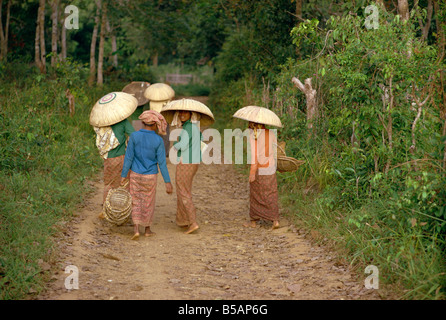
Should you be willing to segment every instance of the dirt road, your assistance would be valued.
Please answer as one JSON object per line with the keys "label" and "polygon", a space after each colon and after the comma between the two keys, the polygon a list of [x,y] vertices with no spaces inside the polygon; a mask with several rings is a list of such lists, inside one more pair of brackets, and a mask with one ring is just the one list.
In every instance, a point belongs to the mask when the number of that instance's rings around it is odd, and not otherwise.
{"label": "dirt road", "polygon": [[[101,209],[102,193],[102,180],[91,182],[97,190],[79,211],[73,222],[66,226],[59,242],[60,256],[57,269],[47,290],[38,298],[59,300],[70,299],[168,300],[261,299],[320,299],[324,300],[351,299],[381,299],[377,291],[365,288],[363,279],[357,280],[345,266],[337,264],[334,254],[312,244],[284,218],[281,219],[281,228],[271,231],[266,223],[255,229],[242,227],[248,217],[248,187],[247,178],[240,174],[230,165],[201,165],[194,180],[193,193],[200,229],[189,235],[183,234],[183,230],[175,225],[176,195],[166,195],[161,175],[158,181],[155,216],[152,228],[157,236],[147,238],[142,235],[138,241],[131,241],[132,225],[117,227],[97,218]],[[68,273],[63,272],[68,265],[75,265],[79,271],[79,289],[67,290],[64,284]],[[175,166],[169,163],[168,168],[174,183]]]}

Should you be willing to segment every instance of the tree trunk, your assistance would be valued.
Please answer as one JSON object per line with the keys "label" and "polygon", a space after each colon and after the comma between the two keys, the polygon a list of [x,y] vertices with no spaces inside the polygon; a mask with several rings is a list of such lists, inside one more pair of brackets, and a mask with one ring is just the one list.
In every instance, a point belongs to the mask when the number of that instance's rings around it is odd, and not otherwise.
{"label": "tree trunk", "polygon": [[152,65],[155,67],[159,66],[158,65],[158,53],[159,52],[155,51],[152,57]]}
{"label": "tree trunk", "polygon": [[51,6],[52,12],[51,16],[52,22],[52,39],[51,43],[52,43],[51,47],[52,49],[51,62],[51,66],[53,67],[55,66],[57,62],[58,40],[58,14],[59,0],[52,0],[50,4]]}
{"label": "tree trunk", "polygon": [[296,16],[298,17],[299,21],[299,23],[302,19],[302,10],[303,0],[295,0],[296,4]]}
{"label": "tree trunk", "polygon": [[89,86],[92,86],[95,80],[96,68],[96,55],[95,57],[96,49],[96,45],[98,32],[99,24],[99,20],[101,5],[101,0],[96,0],[96,10],[95,23],[92,35],[92,38],[90,50],[90,73],[88,82]]}
{"label": "tree trunk", "polygon": [[40,0],[39,3],[39,28],[40,36],[39,34],[40,44],[40,51],[41,71],[42,73],[46,73],[46,57],[45,38],[45,34],[44,36],[45,30],[45,0]]}
{"label": "tree trunk", "polygon": [[406,0],[398,0],[398,13],[404,21],[410,20],[409,19],[409,8],[408,1]]}
{"label": "tree trunk", "polygon": [[317,111],[316,94],[316,90],[312,88],[312,84],[311,83],[312,79],[308,78],[303,82],[306,84],[302,84],[298,78],[294,77],[293,76],[292,81],[297,88],[305,94],[307,103],[307,127],[312,134],[314,131],[314,123],[316,119],[317,115]]}
{"label": "tree trunk", "polygon": [[[60,20],[61,29],[60,44],[61,50],[60,55],[60,59],[61,61],[65,61],[67,57],[66,34],[67,36],[65,24],[66,15],[64,11],[65,10],[59,10],[60,16],[59,20]],[[63,5],[61,5],[61,8],[63,8]]]}
{"label": "tree trunk", "polygon": [[45,7],[45,0],[39,0],[39,5],[36,23],[35,47],[35,62],[41,73],[46,73],[45,52],[44,29]]}
{"label": "tree trunk", "polygon": [[101,86],[102,86],[103,82],[103,72],[104,50],[105,38],[106,30],[107,10],[106,1],[104,1],[102,7],[102,17],[101,22],[100,39],[99,43],[98,60],[97,80],[97,84]]}
{"label": "tree trunk", "polygon": [[[398,13],[400,16],[403,22],[408,22],[410,14],[408,2],[407,0],[398,0]],[[407,55],[410,59],[412,55],[412,45],[413,39],[409,38],[408,42],[407,43]]]}
{"label": "tree trunk", "polygon": [[445,55],[445,49],[446,41],[444,31],[444,24],[445,22],[440,20],[439,17],[441,13],[440,12],[440,6],[438,2],[439,1],[434,1],[434,7],[436,15],[436,19],[437,39],[437,43],[439,48],[438,55],[438,61],[442,61]]}
{"label": "tree trunk", "polygon": [[38,13],[36,23],[35,45],[35,63],[36,65],[42,73],[42,64],[40,60],[40,26],[39,22],[40,16],[40,10],[38,10]]}
{"label": "tree trunk", "polygon": [[12,0],[9,0],[7,6],[6,16],[5,27],[3,27],[2,12],[2,10],[3,0],[0,0],[0,60],[5,60],[5,62],[7,58],[8,46],[9,29],[10,21],[10,10],[12,2]]}
{"label": "tree trunk", "polygon": [[114,31],[115,30],[111,28],[108,18],[107,21],[107,31],[110,36],[111,34],[111,50],[110,59],[114,68],[117,68],[118,66],[117,44],[117,39],[116,35]]}
{"label": "tree trunk", "polygon": [[428,35],[431,24],[432,17],[433,13],[433,2],[432,0],[428,0],[427,13],[426,21],[424,25],[423,24],[420,17],[419,21],[420,27],[422,30],[422,35],[421,39],[425,41],[426,40],[427,40]]}

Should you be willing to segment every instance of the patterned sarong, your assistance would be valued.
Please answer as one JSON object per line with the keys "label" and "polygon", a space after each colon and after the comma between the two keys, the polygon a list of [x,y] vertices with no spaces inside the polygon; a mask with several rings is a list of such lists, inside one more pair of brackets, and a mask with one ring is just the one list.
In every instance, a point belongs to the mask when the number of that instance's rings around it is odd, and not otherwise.
{"label": "patterned sarong", "polygon": [[133,223],[146,227],[151,226],[154,214],[156,194],[157,178],[157,174],[139,174],[130,170],[129,176],[130,182],[130,193],[132,197],[132,217]]}
{"label": "patterned sarong", "polygon": [[268,175],[259,175],[257,170],[255,181],[250,183],[250,218],[255,221],[261,219],[272,221],[279,221],[278,199],[278,195],[276,174]]}
{"label": "patterned sarong", "polygon": [[[104,183],[103,202],[104,203],[106,199],[108,193],[111,188],[116,188],[120,186],[121,178],[121,174],[123,166],[125,155],[112,158],[108,158],[104,160],[104,168],[103,179]],[[127,189],[128,191],[128,186]]]}
{"label": "patterned sarong", "polygon": [[188,226],[195,222],[196,222],[196,210],[194,205],[192,201],[192,189],[193,179],[198,169],[199,164],[184,164],[180,162],[176,167],[175,182],[176,180],[177,207],[176,222],[178,226]]}

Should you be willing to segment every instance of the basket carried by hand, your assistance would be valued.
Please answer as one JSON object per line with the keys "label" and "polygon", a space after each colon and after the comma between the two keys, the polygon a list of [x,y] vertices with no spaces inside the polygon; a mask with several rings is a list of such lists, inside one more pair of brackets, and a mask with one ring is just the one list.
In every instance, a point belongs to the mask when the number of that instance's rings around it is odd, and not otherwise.
{"label": "basket carried by hand", "polygon": [[281,142],[276,146],[278,147],[277,162],[277,171],[281,172],[289,172],[297,170],[305,161],[303,160],[298,160],[294,158],[286,156],[285,149],[285,142]]}
{"label": "basket carried by hand", "polygon": [[123,187],[117,187],[119,188],[112,189],[108,192],[104,206],[104,211],[105,219],[110,222],[117,225],[121,225],[125,223],[129,218],[131,214],[132,210],[132,199],[130,193]]}

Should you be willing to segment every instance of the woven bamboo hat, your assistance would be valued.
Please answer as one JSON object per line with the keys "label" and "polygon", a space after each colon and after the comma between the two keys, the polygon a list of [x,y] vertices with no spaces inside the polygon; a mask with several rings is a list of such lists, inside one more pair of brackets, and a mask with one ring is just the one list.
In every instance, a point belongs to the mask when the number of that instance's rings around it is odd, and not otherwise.
{"label": "woven bamboo hat", "polygon": [[266,108],[257,106],[247,106],[238,110],[233,116],[233,117],[248,121],[262,124],[269,125],[281,128],[283,127],[280,118],[272,111]]}
{"label": "woven bamboo hat", "polygon": [[171,123],[176,111],[184,110],[189,111],[200,113],[201,116],[200,121],[200,126],[204,127],[212,125],[215,121],[212,111],[204,104],[196,100],[183,98],[179,100],[173,100],[163,107],[161,113],[165,118],[168,123]]}
{"label": "woven bamboo hat", "polygon": [[175,93],[171,86],[164,83],[156,83],[151,85],[145,90],[144,94],[145,98],[150,101],[150,109],[160,112],[164,105],[165,105],[173,99],[175,95]]}
{"label": "woven bamboo hat", "polygon": [[91,111],[90,116],[90,124],[95,127],[100,127],[109,126],[117,123],[129,117],[136,110],[138,103],[136,98],[132,95],[127,93],[121,92],[113,92],[104,96],[96,102]]}
{"label": "woven bamboo hat", "polygon": [[133,95],[138,101],[138,106],[141,106],[145,104],[150,101],[144,96],[145,90],[151,85],[147,82],[141,81],[134,81],[127,85],[122,89],[122,92],[128,93]]}

